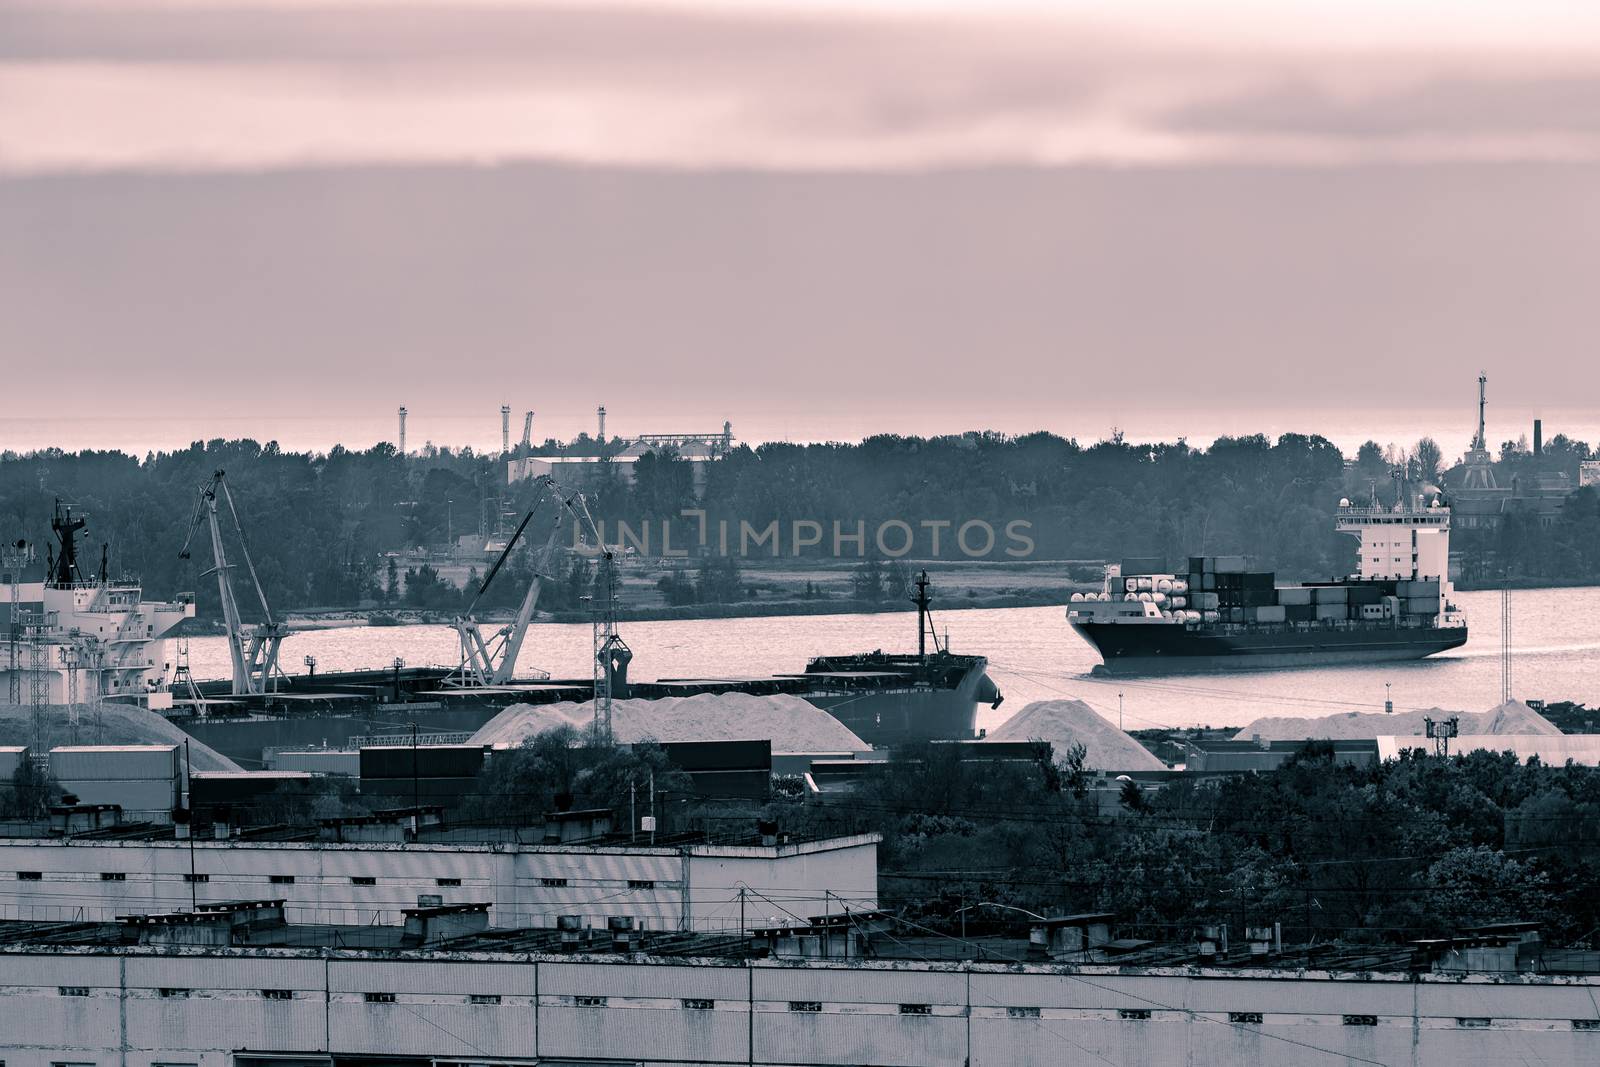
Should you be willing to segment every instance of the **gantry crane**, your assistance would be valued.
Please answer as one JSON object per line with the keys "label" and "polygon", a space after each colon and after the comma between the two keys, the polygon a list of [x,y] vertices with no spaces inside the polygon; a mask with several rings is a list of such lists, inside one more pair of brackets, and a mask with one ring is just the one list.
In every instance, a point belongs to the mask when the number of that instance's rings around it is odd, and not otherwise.
{"label": "gantry crane", "polygon": [[485,576],[465,613],[453,621],[460,643],[460,663],[457,674],[450,679],[450,683],[476,687],[507,684],[512,680],[520,648],[537,604],[543,580],[552,576],[547,573],[564,517],[562,510],[557,506],[547,539],[534,561],[533,575],[514,620],[486,640],[474,615],[477,605],[545,502],[545,494],[551,483],[547,475],[537,480],[535,502],[522,519],[502,552]]}
{"label": "gantry crane", "polygon": [[[223,472],[220,468],[201,488],[184,544],[178,557],[188,559],[195,532],[203,521],[207,523],[213,547],[214,566],[203,574],[216,574],[232,664],[232,694],[236,696],[264,695],[273,674],[278,668],[278,653],[286,631],[274,618],[251,559],[243,531]],[[235,566],[227,561],[216,502],[220,494],[226,504],[240,543],[240,549],[263,613],[263,621],[247,630],[242,621],[228,572]]]}
{"label": "gantry crane", "polygon": [[[599,561],[594,604],[593,667],[596,736],[610,740],[612,696],[626,693],[626,673],[633,654],[617,632],[615,550],[606,545],[582,493],[560,485],[547,474],[536,479],[536,500],[481,584],[468,611],[454,622],[460,640],[461,662],[455,681],[464,686],[505,685],[513,680],[517,657],[533,615],[542,584],[555,553],[558,534],[567,517],[576,525],[578,546],[591,546]],[[534,564],[534,573],[514,621],[486,640],[473,614],[477,604],[544,503],[553,502],[555,518],[546,541]]]}

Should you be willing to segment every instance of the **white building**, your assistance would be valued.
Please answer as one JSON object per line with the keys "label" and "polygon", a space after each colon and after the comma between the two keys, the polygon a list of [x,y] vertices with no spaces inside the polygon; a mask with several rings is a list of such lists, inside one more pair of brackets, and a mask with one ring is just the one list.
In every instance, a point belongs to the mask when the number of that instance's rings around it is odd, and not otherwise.
{"label": "white building", "polygon": [[1461,975],[916,962],[868,963],[559,955],[519,952],[60,945],[20,942],[0,945],[0,1047],[7,1067],[441,1067],[448,1065],[880,1065],[884,1067],[1059,1067],[1079,1064],[1286,1067],[1349,1063],[1451,1067],[1506,1064],[1570,1065],[1600,1063],[1600,977]]}
{"label": "white building", "polygon": [[718,931],[773,917],[782,903],[805,915],[824,913],[829,900],[844,900],[853,909],[876,908],[878,834],[865,835],[774,845],[482,844],[369,844],[227,840],[169,840],[0,839],[0,919],[35,921],[109,921],[123,915],[167,912],[192,905],[247,899],[284,899],[286,919],[297,924],[398,924],[403,910],[426,903],[489,903],[497,926],[554,926],[558,916],[581,915],[586,925],[603,927],[610,916],[632,917],[643,929]]}

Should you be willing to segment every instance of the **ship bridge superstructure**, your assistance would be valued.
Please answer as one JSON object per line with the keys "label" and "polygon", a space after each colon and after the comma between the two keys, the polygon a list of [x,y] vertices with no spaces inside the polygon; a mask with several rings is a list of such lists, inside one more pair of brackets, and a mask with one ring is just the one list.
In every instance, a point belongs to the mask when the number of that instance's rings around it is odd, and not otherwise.
{"label": "ship bridge superstructure", "polygon": [[168,652],[167,634],[195,612],[193,594],[180,594],[173,602],[146,602],[139,582],[110,580],[107,555],[102,551],[97,574],[87,574],[78,561],[76,539],[85,524],[83,518],[58,505],[52,524],[61,546],[51,548],[42,574],[34,551],[24,541],[9,545],[0,572],[0,698],[14,704],[77,704],[112,698],[156,708],[170,706],[171,693],[166,689],[174,658]]}

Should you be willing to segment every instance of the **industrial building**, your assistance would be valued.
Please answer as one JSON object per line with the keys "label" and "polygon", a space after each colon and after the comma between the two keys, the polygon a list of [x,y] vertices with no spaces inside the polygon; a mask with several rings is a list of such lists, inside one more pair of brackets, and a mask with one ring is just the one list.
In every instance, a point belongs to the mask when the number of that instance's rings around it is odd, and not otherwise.
{"label": "industrial building", "polygon": [[[328,821],[325,830],[367,840],[343,841],[203,840],[122,830],[120,836],[0,839],[0,919],[49,922],[68,920],[109,921],[117,917],[241,899],[281,898],[290,922],[356,925],[398,923],[404,909],[430,904],[487,903],[502,926],[550,926],[559,915],[580,915],[593,926],[614,917],[633,919],[642,929],[712,931],[739,927],[741,903],[751,892],[818,900],[844,894],[859,908],[876,907],[878,834],[786,841],[773,834],[717,843],[690,835],[612,835],[590,842],[561,841],[554,828],[577,820],[558,820],[539,832],[551,843],[408,843],[401,819],[366,818]],[[591,823],[577,832],[584,837],[598,828]]]}
{"label": "industrial building", "polygon": [[799,958],[774,952],[775,940],[642,935],[618,923],[598,939],[570,929],[493,931],[481,907],[412,909],[403,927],[352,930],[282,927],[271,901],[250,901],[204,911],[130,918],[124,922],[0,925],[0,1043],[8,1067],[300,1067],[576,1064],[884,1065],[888,1067],[1021,1067],[1089,1063],[1215,1067],[1364,1063],[1399,1065],[1576,1064],[1600,1060],[1600,979],[1592,975],[1440,970],[1439,962],[1515,956],[1516,935],[1474,937],[1431,954],[1436,964],[1419,970],[1292,968],[1271,961],[1151,966],[996,959],[992,962]]}
{"label": "industrial building", "polygon": [[699,496],[704,490],[710,465],[730,451],[734,440],[730,422],[724,422],[721,431],[705,433],[646,434],[631,438],[607,438],[605,434],[605,410],[602,406],[598,411],[600,452],[592,455],[520,456],[507,459],[507,483],[511,484],[545,475],[576,485],[585,485],[605,466],[626,484],[634,482],[634,465],[646,455],[669,453],[690,465],[693,491]]}

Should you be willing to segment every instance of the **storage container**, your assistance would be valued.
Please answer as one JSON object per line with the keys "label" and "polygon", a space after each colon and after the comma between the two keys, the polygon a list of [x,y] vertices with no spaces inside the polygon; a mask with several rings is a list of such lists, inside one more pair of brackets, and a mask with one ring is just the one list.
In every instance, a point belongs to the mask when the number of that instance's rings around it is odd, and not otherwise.
{"label": "storage container", "polygon": [[103,746],[59,746],[50,751],[50,773],[59,780],[102,780],[107,781],[138,780],[174,780],[181,770],[181,752],[177,745],[107,745]]}

